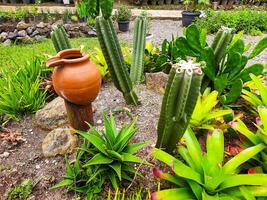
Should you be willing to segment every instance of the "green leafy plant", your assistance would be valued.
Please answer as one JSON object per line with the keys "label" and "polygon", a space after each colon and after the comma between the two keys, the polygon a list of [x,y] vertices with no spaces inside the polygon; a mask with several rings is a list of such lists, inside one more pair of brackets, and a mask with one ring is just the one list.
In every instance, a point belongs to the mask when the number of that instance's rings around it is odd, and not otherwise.
{"label": "green leafy plant", "polygon": [[249,91],[245,89],[242,90],[243,95],[241,95],[244,99],[251,103],[254,107],[263,106],[267,107],[267,87],[263,82],[262,84],[261,80],[254,75],[252,74],[250,74],[251,79],[252,79],[251,81],[255,87],[256,88],[252,87],[249,89],[254,90],[255,90],[259,93],[257,94],[251,91]]}
{"label": "green leafy plant", "polygon": [[163,190],[152,194],[151,196],[151,200],[178,200],[191,199],[204,200],[211,199],[216,200],[231,199],[235,200],[242,199],[254,199],[258,197],[266,198],[267,194],[267,174],[238,174],[241,165],[245,162],[252,158],[266,148],[264,144],[259,144],[253,147],[247,148],[227,162],[224,162],[224,136],[222,130],[215,130],[212,134],[208,134],[206,145],[206,152],[204,155],[195,135],[191,129],[188,129],[184,135],[185,145],[187,146],[180,145],[178,148],[179,155],[183,158],[184,162],[181,161],[161,150],[156,148],[152,149],[152,154],[155,158],[171,167],[172,173],[165,173],[157,169],[154,169],[154,175],[160,178],[171,182],[177,185],[177,188]]}
{"label": "green leafy plant", "polygon": [[259,144],[265,144],[265,149],[261,151],[259,155],[255,156],[253,160],[250,163],[252,166],[257,168],[257,170],[264,171],[266,174],[267,170],[267,108],[262,106],[257,108],[260,117],[256,119],[256,122],[258,122],[254,125],[257,127],[257,131],[255,133],[251,131],[243,121],[239,119],[231,123],[232,127],[237,131],[247,138],[248,140],[245,141],[243,145],[244,147],[248,147],[255,146]]}
{"label": "green leafy plant", "polygon": [[241,94],[243,87],[243,83],[250,80],[249,74],[252,73],[256,75],[260,75],[263,73],[264,65],[257,63],[250,66],[247,66],[248,61],[261,53],[267,46],[267,38],[263,38],[254,48],[249,56],[245,55],[250,46],[245,46],[245,42],[241,39],[242,35],[242,32],[234,36],[231,32],[232,29],[224,28],[216,34],[213,43],[209,47],[206,41],[206,34],[205,30],[200,30],[194,25],[190,25],[185,32],[185,37],[180,37],[175,40],[176,47],[180,52],[180,57],[190,56],[195,58],[199,62],[203,61],[207,62],[203,70],[206,76],[203,78],[202,89],[203,91],[207,86],[218,91],[220,95],[220,101],[224,104],[230,104],[236,101]]}
{"label": "green leafy plant", "polygon": [[127,104],[139,105],[138,98],[136,94],[133,89],[133,85],[128,72],[126,66],[116,32],[115,32],[113,24],[110,18],[106,19],[103,17],[96,17],[96,29],[99,41],[103,54],[108,65],[109,71],[114,84],[117,89],[122,92]]}
{"label": "green leafy plant", "polygon": [[205,15],[203,17],[196,19],[195,24],[201,29],[206,29],[208,33],[217,33],[223,25],[227,27],[232,28],[235,33],[242,31],[246,34],[253,35],[258,35],[267,32],[267,26],[265,22],[267,21],[267,15],[265,10],[254,7],[248,7],[250,8],[243,7],[239,7],[241,8],[230,10],[220,10],[220,12],[214,11],[210,9],[205,11]]}
{"label": "green leafy plant", "polygon": [[185,4],[186,10],[192,11],[190,12],[195,12],[204,8],[208,6],[206,5],[209,5],[210,2],[207,0],[187,0],[183,1],[184,6]]}
{"label": "green leafy plant", "polygon": [[5,67],[0,69],[1,73],[0,84],[1,89],[0,98],[0,114],[4,115],[11,118],[16,119],[20,115],[22,115],[28,112],[34,112],[44,105],[47,96],[45,91],[41,91],[40,86],[42,76],[46,74],[42,59],[38,57],[34,57],[31,61],[19,65],[15,63],[16,67]]}
{"label": "green leafy plant", "polygon": [[120,181],[124,180],[133,181],[133,176],[140,175],[133,166],[133,164],[149,164],[149,163],[135,155],[135,153],[147,145],[148,144],[143,142],[139,143],[129,144],[129,140],[133,137],[136,132],[135,123],[136,125],[136,118],[128,125],[123,125],[120,130],[117,129],[114,118],[111,113],[109,119],[103,114],[105,130],[99,131],[92,126],[88,132],[77,131],[85,140],[83,145],[79,149],[75,163],[71,166],[68,160],[66,160],[66,174],[63,181],[54,186],[53,189],[60,187],[66,186],[71,190],[87,194],[87,196],[91,196],[100,192],[103,184],[106,179],[109,179],[112,185],[116,189],[118,189]]}
{"label": "green leafy plant", "polygon": [[14,187],[10,189],[9,190],[7,196],[8,196],[7,199],[9,200],[18,199],[16,198],[23,199],[27,199],[27,198],[32,192],[34,185],[33,181],[31,179],[28,179],[24,180],[21,184],[17,185]]}
{"label": "green leafy plant", "polygon": [[212,93],[210,88],[207,88],[202,95],[199,95],[194,111],[191,117],[190,123],[190,127],[198,129],[206,129],[213,130],[217,128],[223,128],[221,129],[228,127],[224,122],[223,116],[233,114],[232,110],[230,109],[226,109],[226,110],[219,108],[215,108],[218,103],[218,92],[216,91],[212,91]]}
{"label": "green leafy plant", "polygon": [[129,21],[132,16],[132,12],[131,11],[126,5],[121,5],[123,6],[120,6],[116,12],[115,11],[114,18],[118,21]]}
{"label": "green leafy plant", "polygon": [[157,131],[158,135],[156,147],[162,148],[166,151],[170,153],[175,149],[177,143],[183,135],[190,121],[191,116],[193,112],[200,90],[201,83],[203,75],[201,69],[201,65],[198,63],[192,63],[192,61],[187,62],[185,61],[180,61],[180,62],[172,66],[167,83],[164,96],[162,102],[160,116]]}
{"label": "green leafy plant", "polygon": [[90,57],[92,60],[97,66],[100,72],[102,77],[104,77],[108,75],[109,73],[108,66],[106,62],[105,58],[101,50],[102,49],[96,48],[95,47],[95,52],[91,54],[90,53]]}

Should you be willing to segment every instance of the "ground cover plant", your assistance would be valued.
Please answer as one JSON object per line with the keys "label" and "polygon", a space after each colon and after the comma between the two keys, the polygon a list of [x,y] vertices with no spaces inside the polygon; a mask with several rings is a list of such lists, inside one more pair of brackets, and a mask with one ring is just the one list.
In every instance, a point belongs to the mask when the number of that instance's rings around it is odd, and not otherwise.
{"label": "ground cover plant", "polygon": [[240,8],[233,10],[228,11],[220,10],[219,12],[211,10],[209,10],[205,12],[205,16],[196,20],[195,24],[200,28],[206,29],[209,33],[216,33],[223,26],[225,26],[231,28],[237,33],[240,31],[244,31],[244,33],[252,35],[259,35],[267,32],[267,24],[266,26],[267,15],[266,11],[264,9],[254,8],[247,8],[243,7],[245,8]]}

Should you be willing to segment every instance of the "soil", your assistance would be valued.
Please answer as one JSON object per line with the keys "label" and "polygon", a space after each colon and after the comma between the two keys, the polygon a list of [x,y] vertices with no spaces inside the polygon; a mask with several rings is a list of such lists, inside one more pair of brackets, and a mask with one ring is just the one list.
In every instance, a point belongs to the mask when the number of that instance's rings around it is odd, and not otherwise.
{"label": "soil", "polygon": [[[8,189],[28,178],[33,179],[37,184],[32,193],[28,199],[37,200],[56,200],[73,199],[76,194],[68,193],[66,189],[49,190],[48,189],[63,178],[65,167],[64,157],[60,156],[49,158],[43,158],[41,146],[43,140],[48,132],[37,127],[34,122],[34,115],[24,117],[18,122],[12,121],[7,127],[13,135],[15,133],[20,133],[24,140],[17,142],[10,142],[0,139],[0,155],[7,151],[10,155],[5,158],[0,158],[0,200],[4,199],[4,195]],[[136,89],[142,103],[140,106],[135,107],[126,105],[122,96],[111,83],[106,83],[102,88],[101,92],[94,104],[97,109],[94,116],[97,128],[103,129],[103,122],[101,118],[101,112],[108,113],[112,111],[119,126],[122,123],[129,123],[132,115],[138,117],[138,121],[137,125],[138,131],[133,139],[135,142],[140,141],[151,141],[151,145],[155,144],[156,138],[156,130],[157,120],[159,116],[160,106],[162,95],[146,89],[145,85],[140,85]],[[144,175],[145,179],[138,178],[131,188],[141,187],[155,190],[156,182],[151,173],[151,169],[141,165],[140,170]],[[138,153],[145,159],[151,160],[145,150]],[[74,160],[74,154],[69,158]],[[151,180],[148,182],[143,180]],[[106,199],[104,196],[102,199]]]}

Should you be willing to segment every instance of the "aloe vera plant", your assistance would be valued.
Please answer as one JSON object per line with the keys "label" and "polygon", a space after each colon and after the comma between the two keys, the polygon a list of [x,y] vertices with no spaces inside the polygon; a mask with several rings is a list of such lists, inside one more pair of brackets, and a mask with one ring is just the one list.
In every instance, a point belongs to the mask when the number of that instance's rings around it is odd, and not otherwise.
{"label": "aloe vera plant", "polygon": [[[267,37],[264,38],[259,42],[247,57],[246,53],[249,49],[249,45],[246,46],[244,42],[241,38],[242,36],[242,32],[235,35],[232,34],[231,29],[224,28],[216,34],[215,38],[210,47],[206,41],[206,30],[200,30],[194,25],[190,25],[185,32],[185,36],[179,37],[171,42],[171,51],[166,54],[175,57],[169,60],[169,56],[165,59],[163,63],[170,61],[168,60],[174,61],[180,58],[185,59],[187,56],[194,57],[198,62],[205,61],[206,65],[202,68],[205,75],[202,85],[202,90],[203,92],[207,86],[218,91],[221,96],[220,99],[221,103],[226,104],[230,104],[236,101],[241,94],[243,87],[243,83],[244,83],[250,80],[249,74],[261,75],[263,73],[264,65],[259,63],[254,64],[250,66],[247,66],[248,61],[263,52],[267,46]],[[166,55],[163,52],[162,56]]]}
{"label": "aloe vera plant", "polygon": [[248,139],[249,140],[244,143],[244,146],[254,146],[260,144],[265,144],[265,149],[262,150],[259,155],[255,156],[253,160],[250,163],[252,166],[257,168],[257,170],[266,172],[267,174],[267,108],[262,106],[261,106],[257,108],[259,115],[259,116],[256,120],[257,123],[254,125],[257,127],[257,131],[255,133],[250,130],[242,120],[238,119],[235,121],[231,123],[232,127]]}
{"label": "aloe vera plant", "polygon": [[132,60],[131,68],[130,73],[130,77],[133,82],[140,82],[142,78],[144,71],[144,61],[145,51],[146,41],[147,23],[147,19],[144,17],[140,16],[135,19],[134,36]]}
{"label": "aloe vera plant", "polygon": [[62,24],[59,24],[55,26],[52,28],[51,36],[51,39],[53,43],[54,47],[57,52],[61,51],[65,49],[70,49],[71,47],[70,40],[69,42],[68,36],[65,30],[65,29]]}
{"label": "aloe vera plant", "polygon": [[250,75],[250,76],[252,80],[251,82],[254,86],[255,87],[250,87],[251,90],[255,90],[258,91],[259,94],[254,93],[245,89],[242,90],[243,95],[241,95],[244,99],[251,103],[254,107],[263,106],[267,107],[267,86],[258,78],[255,75],[251,74]]}
{"label": "aloe vera plant", "polygon": [[241,165],[248,160],[252,158],[266,148],[262,143],[246,149],[231,159],[227,162],[224,162],[224,136],[222,130],[215,130],[207,136],[206,148],[206,152],[204,155],[193,131],[189,128],[184,135],[185,146],[181,145],[178,148],[179,155],[183,158],[184,162],[181,161],[161,150],[156,148],[152,149],[152,154],[155,158],[169,166],[171,169],[172,173],[166,173],[156,169],[153,170],[153,174],[157,177],[171,182],[177,185],[177,188],[167,189],[153,193],[151,196],[151,200],[183,200],[187,199],[206,200],[226,200],[255,199],[258,197],[263,199],[267,197],[267,174],[238,174]]}
{"label": "aloe vera plant", "polygon": [[201,64],[197,63],[193,63],[190,59],[190,62],[182,61],[172,66],[167,83],[162,103],[160,116],[157,129],[158,137],[156,147],[162,148],[171,153],[175,149],[176,145],[179,140],[183,135],[188,125],[198,97],[200,89],[202,78]]}
{"label": "aloe vera plant", "polygon": [[139,105],[138,98],[136,94],[133,89],[133,85],[126,67],[120,45],[118,40],[117,35],[114,29],[113,24],[110,18],[105,18],[101,16],[96,18],[96,29],[98,38],[101,48],[109,69],[110,74],[114,84],[118,90],[122,92],[127,104]]}
{"label": "aloe vera plant", "polygon": [[218,94],[220,94],[216,91],[212,91],[212,93],[210,88],[207,88],[202,95],[199,95],[195,108],[190,121],[190,127],[192,128],[213,130],[217,128],[225,129],[229,127],[228,126],[224,121],[223,116],[228,115],[232,115],[233,113],[231,109],[229,109],[215,108],[218,103]]}

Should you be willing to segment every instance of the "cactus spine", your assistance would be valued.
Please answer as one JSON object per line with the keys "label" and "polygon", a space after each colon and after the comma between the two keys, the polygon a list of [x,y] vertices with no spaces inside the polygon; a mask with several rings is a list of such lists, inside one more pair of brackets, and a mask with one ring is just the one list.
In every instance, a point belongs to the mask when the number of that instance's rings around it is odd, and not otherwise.
{"label": "cactus spine", "polygon": [[139,82],[141,81],[144,69],[144,61],[145,47],[146,41],[147,23],[147,19],[144,17],[141,16],[137,17],[135,21],[134,31],[134,35],[133,54],[133,58],[131,66],[130,77],[131,79],[134,83]]}
{"label": "cactus spine", "polygon": [[101,16],[96,18],[96,29],[98,38],[103,54],[108,65],[109,70],[114,84],[118,90],[122,92],[127,104],[139,105],[137,96],[133,90],[133,86],[129,74],[126,69],[126,65],[124,61],[123,56],[119,42],[115,31],[111,19],[106,19]]}
{"label": "cactus spine", "polygon": [[174,150],[176,145],[179,140],[183,135],[186,130],[195,106],[200,89],[203,75],[200,63],[192,63],[192,61],[187,62],[185,61],[180,61],[180,62],[172,66],[167,83],[162,103],[160,116],[158,124],[158,137],[156,147],[161,148],[170,153]]}
{"label": "cactus spine", "polygon": [[68,36],[63,26],[64,25],[59,24],[55,26],[54,26],[51,33],[51,37],[54,47],[55,48],[57,52],[61,51],[65,49],[70,49],[71,47],[68,37]]}

